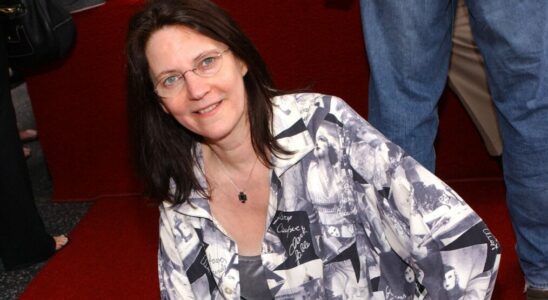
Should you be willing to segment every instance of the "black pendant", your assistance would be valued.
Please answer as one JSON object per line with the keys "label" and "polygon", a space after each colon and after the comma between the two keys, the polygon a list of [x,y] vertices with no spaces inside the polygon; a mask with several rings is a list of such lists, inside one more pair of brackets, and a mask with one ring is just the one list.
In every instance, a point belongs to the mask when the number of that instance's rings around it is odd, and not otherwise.
{"label": "black pendant", "polygon": [[240,202],[245,203],[247,200],[247,196],[242,190],[238,195],[238,200],[239,198]]}

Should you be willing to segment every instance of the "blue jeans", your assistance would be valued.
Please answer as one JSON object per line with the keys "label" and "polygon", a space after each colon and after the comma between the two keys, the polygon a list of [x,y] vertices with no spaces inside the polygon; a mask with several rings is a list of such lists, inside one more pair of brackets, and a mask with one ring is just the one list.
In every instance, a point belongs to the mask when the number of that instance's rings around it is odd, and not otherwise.
{"label": "blue jeans", "polygon": [[[548,0],[474,0],[467,1],[474,38],[485,60],[490,90],[497,109],[504,147],[503,159],[504,177],[507,189],[507,202],[517,239],[517,251],[527,282],[535,288],[548,289],[548,21]],[[371,75],[369,91],[369,121],[389,138],[398,144],[430,170],[434,170],[435,164],[434,140],[437,133],[438,123],[437,104],[445,86],[450,58],[452,29],[456,0],[440,1],[408,0],[361,0],[362,22]]]}

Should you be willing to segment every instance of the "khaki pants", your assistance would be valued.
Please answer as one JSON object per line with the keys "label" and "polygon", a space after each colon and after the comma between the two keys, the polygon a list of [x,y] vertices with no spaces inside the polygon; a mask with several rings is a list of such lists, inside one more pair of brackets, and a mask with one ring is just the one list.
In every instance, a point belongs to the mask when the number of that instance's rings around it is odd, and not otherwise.
{"label": "khaki pants", "polygon": [[454,26],[453,39],[453,44],[449,74],[449,86],[458,96],[474,122],[480,133],[487,149],[490,155],[496,156],[500,156],[503,150],[500,132],[496,116],[496,112],[488,88],[486,74],[482,58],[474,42],[469,22],[468,14],[468,10],[463,0],[459,0],[457,7]]}

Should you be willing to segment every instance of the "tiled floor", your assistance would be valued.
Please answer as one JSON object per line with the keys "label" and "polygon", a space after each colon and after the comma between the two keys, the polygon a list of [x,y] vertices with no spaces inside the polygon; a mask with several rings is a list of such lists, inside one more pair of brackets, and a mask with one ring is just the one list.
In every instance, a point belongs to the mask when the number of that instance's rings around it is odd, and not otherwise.
{"label": "tiled floor", "polygon": [[[91,203],[74,202],[62,203],[51,203],[50,198],[52,190],[51,180],[48,173],[43,153],[38,140],[26,144],[31,147],[32,153],[30,158],[28,158],[27,163],[31,177],[36,204],[48,231],[52,234],[56,234],[69,233],[75,226],[86,212]],[[22,292],[35,275],[45,263],[38,264],[25,269],[15,271],[5,272],[0,262],[0,299],[17,299],[19,294]],[[30,100],[28,96],[25,83],[12,90],[12,96],[17,115],[19,129],[36,128]]]}

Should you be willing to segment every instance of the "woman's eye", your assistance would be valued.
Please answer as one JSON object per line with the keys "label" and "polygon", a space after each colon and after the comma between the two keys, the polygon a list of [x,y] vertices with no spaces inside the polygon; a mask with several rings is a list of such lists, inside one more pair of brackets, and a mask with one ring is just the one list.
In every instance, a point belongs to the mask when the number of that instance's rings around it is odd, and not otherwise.
{"label": "woman's eye", "polygon": [[180,76],[178,75],[167,76],[163,81],[163,85],[166,87],[170,87],[176,84],[180,78]]}
{"label": "woman's eye", "polygon": [[200,63],[199,67],[204,70],[207,70],[211,68],[215,65],[217,58],[216,56],[211,56],[203,59]]}

